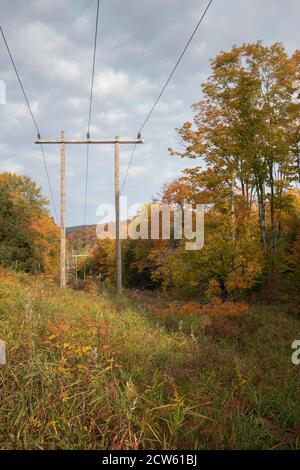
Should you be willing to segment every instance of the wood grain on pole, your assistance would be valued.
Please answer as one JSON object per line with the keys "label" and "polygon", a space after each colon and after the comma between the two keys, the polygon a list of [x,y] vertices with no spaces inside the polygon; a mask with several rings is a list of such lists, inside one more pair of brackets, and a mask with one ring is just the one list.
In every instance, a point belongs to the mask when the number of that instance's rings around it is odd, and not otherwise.
{"label": "wood grain on pole", "polygon": [[65,152],[64,135],[64,131],[61,131],[61,177],[60,200],[60,286],[63,290],[66,286],[66,240],[65,217]]}

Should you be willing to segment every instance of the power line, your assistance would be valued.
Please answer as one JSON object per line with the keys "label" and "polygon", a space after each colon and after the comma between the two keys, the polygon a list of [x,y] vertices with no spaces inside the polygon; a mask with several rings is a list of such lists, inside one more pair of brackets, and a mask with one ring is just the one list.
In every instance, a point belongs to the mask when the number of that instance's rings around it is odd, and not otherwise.
{"label": "power line", "polygon": [[126,172],[122,183],[121,191],[122,193],[126,182],[126,181],[129,171],[135,152],[136,148],[136,144],[135,144],[132,151],[129,162],[127,166]]}
{"label": "power line", "polygon": [[[52,204],[55,216],[56,223],[58,226],[58,217],[56,207],[54,200],[53,192],[52,188],[49,174],[47,164],[46,157],[45,157],[43,145],[41,143],[40,147],[42,155],[47,178],[49,187]],[[39,135],[41,134],[39,133],[38,133]]]}
{"label": "power line", "polygon": [[[91,119],[93,100],[94,78],[95,72],[95,65],[97,45],[98,30],[99,14],[99,10],[100,0],[97,0],[96,23],[95,28],[94,45],[93,56],[92,77],[91,82],[90,97],[89,112],[88,119],[87,138],[90,139],[90,131]],[[90,147],[87,143],[86,163],[86,167],[85,188],[85,193],[84,216],[84,225],[86,225],[87,200],[88,184],[89,157],[89,151]]]}
{"label": "power line", "polygon": [[140,132],[142,131],[154,110],[158,103],[161,97],[168,85],[177,68],[183,57],[192,40],[195,35],[205,16],[212,2],[212,0],[210,0],[197,25],[187,43],[184,49],[180,55],[172,71],[164,85],[161,91],[149,112],[142,125],[139,131]]}
{"label": "power line", "polygon": [[[0,31],[2,36],[8,53],[14,69],[25,100],[27,106],[31,116],[35,129],[39,137],[40,132],[34,115],[28,99],[23,85],[14,60],[6,39],[5,35],[1,26],[0,27]],[[43,145],[40,146],[43,160],[47,178],[48,183],[50,192],[51,200],[55,216],[56,222],[58,221],[57,213],[53,195],[52,187],[49,175],[46,159],[44,152]]]}
{"label": "power line", "polygon": [[[162,89],[146,117],[139,130],[139,133],[141,133],[153,112],[167,87],[176,70],[184,55],[195,35],[205,16],[213,0],[210,0],[207,5],[195,28],[186,45],[180,55],[176,63],[171,72]],[[125,185],[127,177],[133,159],[134,153],[135,155],[136,146],[134,146],[127,168],[124,179],[122,185],[122,192]]]}

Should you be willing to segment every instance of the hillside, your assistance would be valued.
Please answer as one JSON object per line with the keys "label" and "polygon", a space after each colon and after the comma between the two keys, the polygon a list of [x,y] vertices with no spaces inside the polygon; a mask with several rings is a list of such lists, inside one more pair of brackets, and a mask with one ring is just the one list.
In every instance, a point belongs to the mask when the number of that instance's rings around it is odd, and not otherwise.
{"label": "hillside", "polygon": [[202,310],[195,303],[180,307],[171,304],[159,313],[159,306],[149,305],[142,298],[130,299],[125,295],[116,299],[105,293],[91,292],[60,291],[56,285],[31,276],[0,271],[0,338],[8,343],[8,364],[0,366],[0,401],[0,449],[102,449],[243,448],[300,448],[300,409],[299,404],[300,368],[291,363],[291,344],[300,329],[299,317],[290,315],[281,308],[260,306],[250,307],[234,304]]}
{"label": "hillside", "polygon": [[[93,225],[82,225],[76,226],[66,227],[66,234],[70,247],[76,251],[81,250],[86,251],[92,248],[95,244],[97,238],[97,234],[96,229],[100,230],[107,231],[108,227],[107,223],[103,224]],[[121,221],[121,230],[125,230],[127,226],[128,221]],[[111,227],[114,227],[114,222],[110,222]]]}

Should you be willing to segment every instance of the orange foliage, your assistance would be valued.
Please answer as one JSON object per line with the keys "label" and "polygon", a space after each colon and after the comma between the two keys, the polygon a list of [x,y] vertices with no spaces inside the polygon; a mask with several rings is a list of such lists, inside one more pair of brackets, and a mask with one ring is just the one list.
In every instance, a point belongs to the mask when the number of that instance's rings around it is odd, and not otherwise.
{"label": "orange foliage", "polygon": [[47,214],[43,214],[31,222],[31,228],[35,235],[35,246],[43,265],[43,270],[45,274],[54,275],[58,273],[59,267],[59,228],[55,224],[53,220]]}
{"label": "orange foliage", "polygon": [[15,281],[15,277],[13,274],[9,272],[5,269],[1,267],[0,268],[0,281],[1,285],[5,285],[3,284],[9,285],[13,284]]}
{"label": "orange foliage", "polygon": [[247,303],[227,301],[223,303],[203,304],[193,301],[188,302],[172,302],[164,306],[151,303],[147,303],[147,309],[154,315],[158,316],[162,316],[174,313],[184,316],[193,315],[203,315],[224,316],[233,317],[238,316],[244,312],[250,307]]}

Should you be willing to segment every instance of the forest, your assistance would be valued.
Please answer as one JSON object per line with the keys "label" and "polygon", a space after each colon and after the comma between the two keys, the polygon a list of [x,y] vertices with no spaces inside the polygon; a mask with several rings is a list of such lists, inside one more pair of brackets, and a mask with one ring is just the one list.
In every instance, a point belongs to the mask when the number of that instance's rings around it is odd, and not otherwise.
{"label": "forest", "polygon": [[[213,300],[263,299],[277,302],[299,301],[300,211],[299,103],[295,99],[295,83],[299,76],[300,53],[296,51],[290,58],[280,43],[268,47],[259,42],[234,47],[228,52],[221,52],[211,63],[211,75],[202,86],[202,99],[193,105],[194,122],[186,122],[177,130],[180,141],[180,149],[169,149],[170,158],[195,159],[195,166],[186,170],[175,180],[167,182],[158,195],[144,207],[149,208],[151,203],[169,204],[173,208],[187,204],[202,204],[205,208],[205,240],[203,249],[195,252],[184,250],[184,240],[123,240],[123,263],[125,286],[131,289],[159,290],[173,298],[185,300],[195,298],[205,302]],[[90,255],[81,261],[80,275],[98,276],[101,271],[103,281],[109,283],[114,281],[114,248],[112,240],[100,240],[91,236],[96,227],[81,228],[69,235],[69,243],[77,252],[88,247]]]}

